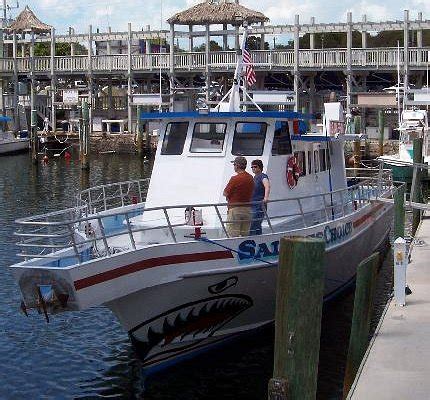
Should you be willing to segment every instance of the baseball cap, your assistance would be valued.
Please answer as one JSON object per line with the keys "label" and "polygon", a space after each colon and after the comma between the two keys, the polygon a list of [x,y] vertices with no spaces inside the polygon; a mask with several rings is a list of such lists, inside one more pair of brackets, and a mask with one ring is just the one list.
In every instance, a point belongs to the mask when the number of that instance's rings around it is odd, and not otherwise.
{"label": "baseball cap", "polygon": [[247,165],[247,161],[245,157],[241,156],[238,156],[232,161],[231,162],[239,167],[243,169],[245,169]]}

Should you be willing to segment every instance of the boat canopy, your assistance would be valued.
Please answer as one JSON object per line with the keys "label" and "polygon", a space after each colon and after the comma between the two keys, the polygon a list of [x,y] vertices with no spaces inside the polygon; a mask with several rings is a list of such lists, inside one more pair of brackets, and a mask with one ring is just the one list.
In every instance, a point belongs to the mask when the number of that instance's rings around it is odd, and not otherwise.
{"label": "boat canopy", "polygon": [[10,117],[6,116],[0,115],[0,122],[8,122],[13,120]]}

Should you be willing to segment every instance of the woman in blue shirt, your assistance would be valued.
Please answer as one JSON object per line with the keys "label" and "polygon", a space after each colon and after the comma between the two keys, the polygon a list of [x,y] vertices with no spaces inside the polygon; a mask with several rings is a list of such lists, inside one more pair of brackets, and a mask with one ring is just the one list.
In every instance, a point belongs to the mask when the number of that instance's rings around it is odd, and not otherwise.
{"label": "woman in blue shirt", "polygon": [[270,185],[268,176],[263,172],[263,165],[262,161],[257,159],[252,161],[251,165],[252,171],[254,174],[254,190],[251,202],[255,203],[252,206],[252,220],[250,230],[250,235],[258,235],[262,234],[262,229],[261,225],[264,218],[264,210],[267,206],[266,204],[269,198],[270,190]]}

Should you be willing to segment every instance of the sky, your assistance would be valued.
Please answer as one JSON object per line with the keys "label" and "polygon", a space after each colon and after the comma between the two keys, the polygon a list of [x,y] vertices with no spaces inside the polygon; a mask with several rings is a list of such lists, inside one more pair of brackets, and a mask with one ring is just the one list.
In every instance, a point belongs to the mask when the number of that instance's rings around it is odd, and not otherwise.
{"label": "sky", "polygon": [[[200,2],[204,0],[75,0],[71,1],[59,0],[19,0],[20,9],[11,9],[10,16],[15,17],[27,4],[42,21],[55,27],[57,33],[66,33],[69,26],[74,27],[77,34],[87,32],[91,23],[94,31],[98,28],[105,32],[110,25],[113,31],[127,31],[127,24],[131,22],[133,30],[140,30],[148,25],[155,30],[159,29],[163,20],[162,29],[169,29],[166,20],[174,14]],[[270,20],[270,24],[274,25],[294,23],[294,15],[299,14],[301,23],[307,23],[313,15],[316,21],[322,23],[346,21],[347,11],[352,11],[353,21],[361,21],[363,13],[367,15],[368,21],[402,20],[405,8],[409,10],[411,19],[416,19],[419,11],[423,12],[423,19],[430,19],[430,2],[423,0],[387,0],[383,1],[369,0],[345,0],[341,1],[327,0],[240,0],[240,4],[257,11],[263,12]],[[7,0],[7,4],[11,7],[16,7],[16,0]]]}

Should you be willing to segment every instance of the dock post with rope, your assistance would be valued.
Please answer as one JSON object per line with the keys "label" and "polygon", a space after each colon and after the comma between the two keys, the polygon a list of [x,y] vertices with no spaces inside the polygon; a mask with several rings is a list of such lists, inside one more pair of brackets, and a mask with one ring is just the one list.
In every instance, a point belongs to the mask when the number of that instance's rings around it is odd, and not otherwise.
{"label": "dock post with rope", "polygon": [[325,242],[321,239],[301,237],[281,238],[277,283],[275,323],[275,342],[273,379],[269,380],[268,395],[269,400],[292,400],[316,398],[317,382],[320,342],[321,322],[324,287],[324,264]]}
{"label": "dock post with rope", "polygon": [[[143,151],[143,126],[142,121],[140,117],[142,112],[142,106],[138,104],[137,109],[137,141],[136,139],[137,152],[140,157],[142,157],[144,152]],[[146,147],[147,143],[145,143]]]}

